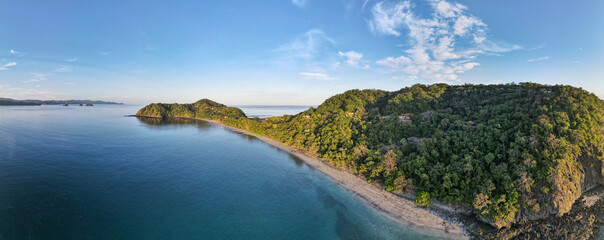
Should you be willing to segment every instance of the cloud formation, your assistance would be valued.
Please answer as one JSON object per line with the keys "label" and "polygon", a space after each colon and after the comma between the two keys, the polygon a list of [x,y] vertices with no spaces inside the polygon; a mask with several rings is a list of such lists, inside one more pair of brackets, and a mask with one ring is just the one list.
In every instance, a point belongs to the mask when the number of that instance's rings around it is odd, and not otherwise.
{"label": "cloud formation", "polygon": [[72,69],[68,66],[62,66],[60,67],[55,69],[51,71],[43,73],[31,73],[31,74],[33,77],[29,79],[24,81],[26,83],[31,83],[36,82],[45,81],[50,77],[55,75],[55,73],[65,73],[72,72]]}
{"label": "cloud formation", "polygon": [[[377,63],[413,76],[419,76],[437,81],[454,81],[459,80],[459,75],[480,65],[474,58],[480,54],[495,54],[520,49],[520,46],[507,44],[497,44],[486,39],[487,25],[478,18],[470,14],[466,13],[467,7],[458,3],[453,3],[443,0],[427,0],[433,11],[429,18],[423,18],[414,13],[414,5],[408,1],[396,3],[379,2],[372,9],[373,18],[368,23],[370,30],[377,34],[401,36],[403,30],[408,31],[409,49],[404,50],[401,56],[387,58],[377,61]],[[463,45],[463,50],[455,45]]]}
{"label": "cloud formation", "polygon": [[27,80],[23,82],[30,83],[42,81],[45,81],[50,74],[48,73],[31,73],[31,74],[33,77],[28,80]]}
{"label": "cloud formation", "polygon": [[18,64],[15,62],[10,62],[5,64],[1,66],[0,65],[0,70],[8,70],[10,67],[15,66]]}
{"label": "cloud formation", "polygon": [[18,54],[19,52],[15,50],[12,49],[8,51],[12,54]]}
{"label": "cloud formation", "polygon": [[388,34],[398,36],[400,36],[400,32],[398,30],[403,24],[407,17],[406,13],[406,9],[410,9],[410,4],[407,0],[406,2],[402,2],[393,6],[385,6],[384,2],[380,2],[376,4],[372,10],[372,12],[374,19],[369,22],[369,26],[372,31],[382,34]]}
{"label": "cloud formation", "polygon": [[306,6],[308,2],[308,0],[291,0],[293,4],[297,6],[302,8]]}
{"label": "cloud formation", "polygon": [[304,72],[300,72],[299,75],[300,75],[305,79],[313,80],[330,81],[337,80],[340,78],[332,77],[322,73],[314,73]]}
{"label": "cloud formation", "polygon": [[369,65],[366,64],[362,66],[360,66],[361,59],[363,55],[364,54],[353,51],[349,51],[347,52],[338,52],[338,56],[343,57],[343,62],[348,66],[356,68],[360,68],[361,67],[365,68],[369,68]]}
{"label": "cloud formation", "polygon": [[275,52],[279,52],[283,53],[292,58],[311,59],[317,56],[320,50],[326,43],[335,44],[335,41],[328,37],[322,30],[316,29],[312,29],[297,37],[290,42],[282,45],[273,50]]}
{"label": "cloud formation", "polygon": [[543,56],[545,57],[542,57],[531,59],[526,60],[529,62],[535,62],[549,60],[549,56]]}
{"label": "cloud formation", "polygon": [[53,72],[62,73],[70,72],[72,71],[71,68],[70,68],[66,66],[63,66],[58,68],[54,70],[53,71]]}

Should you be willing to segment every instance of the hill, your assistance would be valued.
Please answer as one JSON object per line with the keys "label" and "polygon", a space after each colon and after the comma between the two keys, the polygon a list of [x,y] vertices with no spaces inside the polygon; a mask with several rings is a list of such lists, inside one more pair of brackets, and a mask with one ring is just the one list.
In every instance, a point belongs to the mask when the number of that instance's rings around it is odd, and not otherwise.
{"label": "hill", "polygon": [[17,100],[6,98],[0,98],[0,106],[20,105],[23,106],[33,106],[37,105],[38,106],[42,104],[40,103],[38,103],[26,101]]}
{"label": "hill", "polygon": [[250,119],[240,110],[205,99],[193,104],[151,104],[140,110],[136,116],[161,117],[182,117],[208,119],[272,138],[305,151],[369,181],[378,181],[389,191],[416,195],[416,204],[430,205],[432,199],[468,207],[481,219],[498,228],[508,227],[512,224],[562,215],[570,211],[573,204],[585,191],[604,183],[604,102],[592,94],[578,88],[567,86],[549,86],[530,83],[499,85],[417,85],[392,92],[377,90],[352,90],[333,96],[320,105],[293,116]]}
{"label": "hill", "polygon": [[9,98],[0,98],[0,105],[47,105],[70,104],[122,104],[122,103],[102,101],[96,100],[37,100],[33,99],[23,100],[17,100]]}

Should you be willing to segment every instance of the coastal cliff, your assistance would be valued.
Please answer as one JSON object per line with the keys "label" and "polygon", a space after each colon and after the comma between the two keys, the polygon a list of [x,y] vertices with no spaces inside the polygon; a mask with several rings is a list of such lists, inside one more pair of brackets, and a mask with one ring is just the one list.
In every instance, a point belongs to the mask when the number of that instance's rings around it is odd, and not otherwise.
{"label": "coastal cliff", "polygon": [[551,86],[528,83],[499,85],[417,85],[392,92],[377,90],[351,90],[332,97],[316,108],[311,108],[297,115],[266,118],[248,118],[241,110],[205,99],[192,104],[151,104],[138,111],[137,116],[165,118],[195,118],[212,120],[276,140],[290,146],[298,148],[332,165],[345,170],[367,181],[380,183],[385,190],[395,193],[415,194],[417,205],[429,206],[432,199],[469,208],[482,220],[497,228],[553,217],[560,217],[570,212],[573,205],[586,191],[604,183],[604,102],[592,94],[578,88],[567,86]]}

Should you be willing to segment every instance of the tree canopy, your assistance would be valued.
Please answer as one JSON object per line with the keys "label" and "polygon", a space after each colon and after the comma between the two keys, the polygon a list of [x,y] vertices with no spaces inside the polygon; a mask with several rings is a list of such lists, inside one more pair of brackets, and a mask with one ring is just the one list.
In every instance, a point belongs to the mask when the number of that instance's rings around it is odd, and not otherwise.
{"label": "tree canopy", "polygon": [[150,104],[139,111],[136,115],[154,117],[184,117],[216,120],[228,125],[272,138],[310,153],[331,164],[351,172],[367,180],[380,182],[387,190],[396,192],[415,191],[418,195],[417,204],[429,205],[431,198],[450,203],[456,203],[470,207],[483,219],[497,227],[502,227],[521,220],[566,213],[582,192],[591,186],[604,183],[604,102],[592,94],[578,88],[558,85],[552,86],[529,83],[498,85],[448,85],[444,84],[424,85],[419,84],[393,92],[378,90],[352,90],[333,96],[316,108],[311,108],[296,115],[250,119],[240,110],[205,99],[192,104]]}

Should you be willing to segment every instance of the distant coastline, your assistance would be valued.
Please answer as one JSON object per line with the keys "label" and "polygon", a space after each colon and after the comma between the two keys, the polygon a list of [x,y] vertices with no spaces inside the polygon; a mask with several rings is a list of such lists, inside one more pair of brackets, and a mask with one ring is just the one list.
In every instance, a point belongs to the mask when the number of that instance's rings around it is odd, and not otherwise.
{"label": "distant coastline", "polygon": [[[385,190],[378,185],[369,183],[358,177],[345,171],[330,166],[323,161],[316,157],[309,155],[304,151],[284,144],[268,137],[259,135],[212,120],[198,118],[180,117],[174,117],[180,119],[186,119],[199,120],[214,123],[237,133],[243,134],[255,137],[264,142],[279,149],[289,153],[304,161],[309,166],[320,171],[330,178],[343,188],[355,194],[362,200],[396,221],[420,233],[436,237],[451,239],[467,239],[468,237],[461,227],[438,216],[424,208],[418,206],[413,202]],[[140,116],[132,115],[132,116],[144,118],[159,118],[150,116]]]}
{"label": "distant coastline", "polygon": [[123,105],[123,103],[95,100],[74,100],[76,99],[68,100],[39,100],[35,99],[19,100],[8,98],[0,98],[0,106],[32,106],[49,105],[72,104],[104,104]]}

